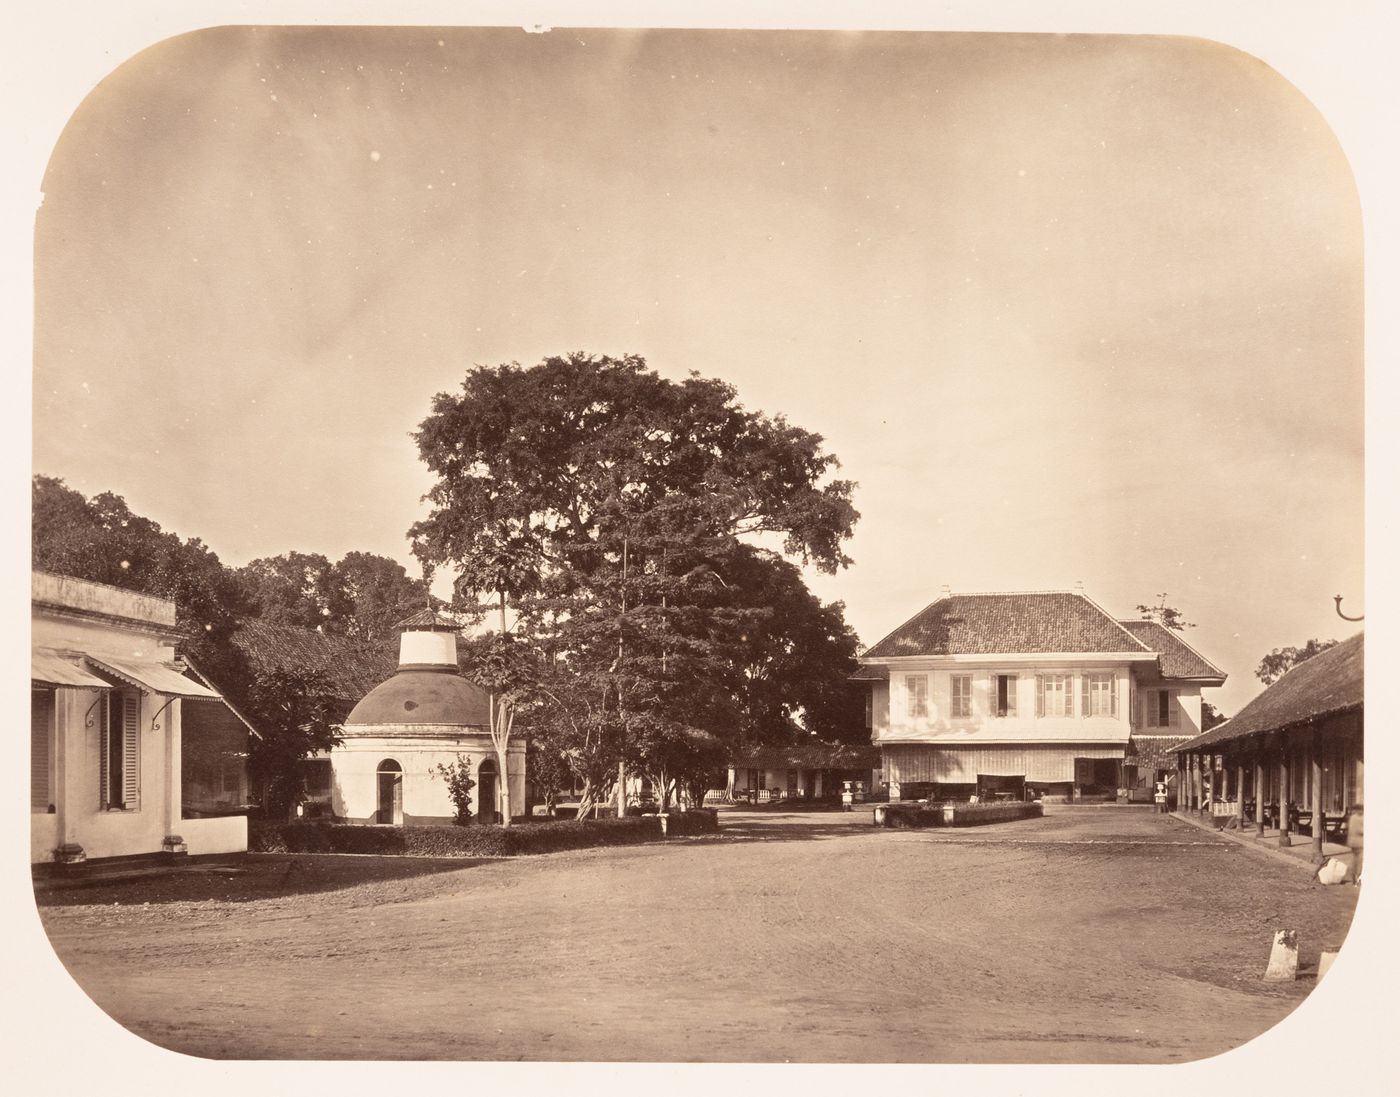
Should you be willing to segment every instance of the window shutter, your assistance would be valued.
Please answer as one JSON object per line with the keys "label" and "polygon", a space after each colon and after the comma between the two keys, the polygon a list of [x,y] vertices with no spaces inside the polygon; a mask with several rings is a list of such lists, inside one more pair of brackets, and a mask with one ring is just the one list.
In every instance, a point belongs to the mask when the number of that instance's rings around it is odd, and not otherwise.
{"label": "window shutter", "polygon": [[1006,676],[1006,714],[1009,716],[1015,716],[1017,712],[1017,698],[1018,676],[1014,674]]}
{"label": "window shutter", "polygon": [[139,748],[139,693],[129,692],[122,695],[122,808],[133,809],[137,806],[139,790],[138,752]]}
{"label": "window shutter", "polygon": [[1037,717],[1043,717],[1046,713],[1046,690],[1047,682],[1044,676],[1037,676],[1036,681],[1037,707]]}
{"label": "window shutter", "polygon": [[111,782],[109,768],[111,724],[110,712],[111,698],[110,691],[106,691],[101,698],[101,712],[98,749],[99,761],[99,807],[103,809],[110,807],[110,792]]}
{"label": "window shutter", "polygon": [[1090,700],[1090,684],[1091,676],[1087,674],[1082,674],[1079,679],[1081,688],[1080,689],[1081,707],[1080,716],[1085,717],[1090,716],[1092,711]]}
{"label": "window shutter", "polygon": [[1179,704],[1175,692],[1166,692],[1167,700],[1168,726],[1173,727],[1179,727]]}
{"label": "window shutter", "polygon": [[31,812],[45,812],[51,800],[49,784],[50,746],[50,732],[54,702],[54,693],[47,691],[31,691]]}
{"label": "window shutter", "polygon": [[1110,715],[1115,718],[1118,716],[1118,692],[1116,676],[1111,676],[1109,680]]}

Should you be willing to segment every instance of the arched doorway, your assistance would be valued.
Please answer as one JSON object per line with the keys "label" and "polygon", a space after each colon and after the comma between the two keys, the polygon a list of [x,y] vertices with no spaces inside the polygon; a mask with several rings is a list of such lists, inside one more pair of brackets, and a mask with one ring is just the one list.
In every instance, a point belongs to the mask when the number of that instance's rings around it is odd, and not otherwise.
{"label": "arched doorway", "polygon": [[395,825],[403,825],[403,791],[401,766],[394,759],[384,759],[377,768],[377,784],[378,788],[376,822],[380,824]]}
{"label": "arched doorway", "polygon": [[498,769],[495,760],[488,758],[482,762],[479,768],[476,791],[478,808],[477,817],[479,823],[496,823],[498,811],[497,803]]}

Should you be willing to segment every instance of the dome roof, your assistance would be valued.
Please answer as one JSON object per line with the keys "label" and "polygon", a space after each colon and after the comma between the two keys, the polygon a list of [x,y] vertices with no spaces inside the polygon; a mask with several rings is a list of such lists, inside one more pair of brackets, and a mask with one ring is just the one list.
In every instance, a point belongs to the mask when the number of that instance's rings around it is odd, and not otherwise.
{"label": "dome roof", "polygon": [[397,725],[412,724],[489,726],[490,706],[488,693],[455,672],[438,670],[402,669],[368,693],[354,708],[345,721],[345,725]]}

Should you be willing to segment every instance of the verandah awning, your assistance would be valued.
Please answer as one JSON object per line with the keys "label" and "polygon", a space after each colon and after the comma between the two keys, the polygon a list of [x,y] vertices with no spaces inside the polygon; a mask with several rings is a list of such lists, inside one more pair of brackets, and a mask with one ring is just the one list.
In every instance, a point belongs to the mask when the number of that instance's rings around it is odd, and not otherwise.
{"label": "verandah awning", "polygon": [[33,648],[31,652],[31,678],[34,685],[88,689],[110,689],[110,683],[92,674],[73,660],[76,656],[45,648]]}
{"label": "verandah awning", "polygon": [[85,652],[83,657],[98,671],[126,684],[148,693],[156,693],[189,700],[223,700],[219,693],[185,676],[172,666],[152,660],[115,659],[109,656],[97,657]]}

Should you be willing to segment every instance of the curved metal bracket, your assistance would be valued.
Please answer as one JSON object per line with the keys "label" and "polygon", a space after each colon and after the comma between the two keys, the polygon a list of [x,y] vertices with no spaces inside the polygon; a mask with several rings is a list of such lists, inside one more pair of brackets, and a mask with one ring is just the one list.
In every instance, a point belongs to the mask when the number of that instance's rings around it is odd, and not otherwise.
{"label": "curved metal bracket", "polygon": [[161,714],[175,701],[179,699],[177,696],[170,696],[165,703],[152,717],[151,730],[153,732],[159,731],[161,727],[158,721]]}
{"label": "curved metal bracket", "polygon": [[91,728],[95,726],[94,711],[103,699],[105,692],[100,690],[97,697],[87,711],[84,718],[84,728]]}
{"label": "curved metal bracket", "polygon": [[1343,599],[1343,595],[1335,595],[1334,599],[1336,611],[1339,617],[1350,622],[1360,622],[1364,620],[1364,614],[1359,616],[1349,616],[1341,612],[1341,604]]}

